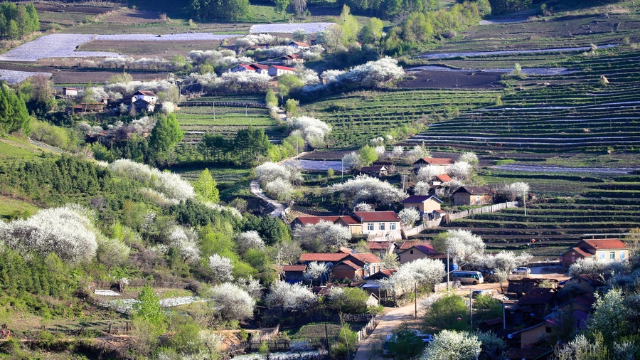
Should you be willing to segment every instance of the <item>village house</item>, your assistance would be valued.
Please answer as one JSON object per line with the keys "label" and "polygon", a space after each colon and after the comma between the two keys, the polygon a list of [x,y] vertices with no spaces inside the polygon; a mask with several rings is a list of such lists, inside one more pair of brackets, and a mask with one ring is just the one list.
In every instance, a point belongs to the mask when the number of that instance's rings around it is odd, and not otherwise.
{"label": "village house", "polygon": [[485,205],[493,203],[493,193],[489,187],[483,186],[463,186],[456,190],[453,194],[454,205]]}
{"label": "village house", "polygon": [[449,170],[450,166],[456,162],[452,159],[448,158],[422,158],[417,160],[417,161],[413,163],[415,173],[417,173],[421,167],[431,166],[438,170],[440,174],[445,174]]}
{"label": "village house", "polygon": [[396,240],[401,239],[400,226],[400,219],[394,211],[379,211],[375,212],[355,212],[353,217],[362,224],[362,234],[367,235],[371,238],[384,238],[388,240]]}
{"label": "village house", "polygon": [[448,182],[452,180],[452,179],[449,175],[445,174],[439,174],[441,175],[437,175],[431,182],[431,186],[435,187],[439,187]]}
{"label": "village house", "polygon": [[295,71],[295,69],[290,67],[275,65],[271,65],[268,71],[268,75],[277,77],[286,74],[293,74]]}
{"label": "village house", "polygon": [[341,225],[349,228],[351,235],[362,234],[362,224],[356,219],[351,216],[304,216],[302,217],[298,217],[292,221],[291,226],[293,229],[297,226],[314,225],[321,221],[325,221]]}
{"label": "village house", "polygon": [[397,250],[398,259],[401,265],[407,263],[420,259],[425,258],[433,258],[437,253],[433,248],[430,243],[422,241],[405,241]]}
{"label": "village house", "polygon": [[390,278],[397,270],[393,269],[385,269],[377,272],[368,277],[360,288],[371,294],[375,294],[379,299],[387,299],[391,295],[389,291],[381,288],[379,280],[386,279]]}
{"label": "village house", "polygon": [[360,169],[360,173],[379,178],[383,177],[388,176],[388,170],[386,166],[382,165],[372,165],[374,166],[363,167]]}
{"label": "village house", "polygon": [[296,49],[309,49],[310,47],[310,45],[304,42],[291,41],[291,42],[287,45]]}
{"label": "village house", "polygon": [[139,100],[143,100],[150,104],[155,104],[157,100],[157,98],[156,94],[150,91],[145,91],[139,90],[134,93],[131,99],[132,103],[134,103]]}
{"label": "village house", "polygon": [[296,283],[304,281],[304,274],[307,266],[303,264],[299,265],[286,265],[282,267],[283,277],[284,275],[284,281],[290,283]]}
{"label": "village house", "polygon": [[87,103],[80,103],[82,104],[75,105],[73,110],[75,114],[84,113],[99,113],[103,111],[104,109],[104,104],[102,103],[95,103],[91,104]]}
{"label": "village house", "polygon": [[230,69],[230,72],[234,72],[232,73],[239,72],[254,72],[257,70],[251,65],[243,64],[239,64],[234,67]]}
{"label": "village house", "polygon": [[153,103],[143,99],[138,99],[131,105],[135,107],[136,112],[140,113],[141,112],[146,112],[150,113],[154,111],[155,109],[155,102],[153,102]]}
{"label": "village house", "polygon": [[371,275],[379,271],[382,267],[381,260],[375,255],[371,253],[357,253],[355,254],[341,251],[337,253],[309,253],[301,254],[300,258],[300,262],[306,265],[312,262],[325,263],[331,268],[331,272],[334,279],[362,279]]}
{"label": "village house", "polygon": [[65,97],[76,97],[78,94],[78,89],[73,87],[63,87],[62,90],[62,95]]}
{"label": "village house", "polygon": [[385,256],[386,254],[393,253],[395,249],[395,242],[391,241],[367,241],[367,247],[370,252],[381,258]]}
{"label": "village house", "polygon": [[268,74],[269,68],[269,66],[267,65],[260,64],[256,63],[251,64],[251,66],[252,67],[253,67],[257,73],[262,74]]}
{"label": "village house", "polygon": [[298,55],[296,54],[290,54],[292,55],[287,55],[280,58],[281,62],[286,65],[289,66],[294,66],[297,64],[302,64],[304,63],[304,59]]}
{"label": "village house", "polygon": [[620,239],[586,239],[581,241],[570,249],[561,255],[561,262],[563,266],[568,267],[579,259],[585,259],[590,258],[599,261],[621,261],[629,259],[629,251],[627,246]]}
{"label": "village house", "polygon": [[441,210],[442,200],[432,195],[413,195],[401,201],[405,209],[412,208],[416,209],[420,214],[421,216],[425,216],[426,214],[430,214],[437,210]]}

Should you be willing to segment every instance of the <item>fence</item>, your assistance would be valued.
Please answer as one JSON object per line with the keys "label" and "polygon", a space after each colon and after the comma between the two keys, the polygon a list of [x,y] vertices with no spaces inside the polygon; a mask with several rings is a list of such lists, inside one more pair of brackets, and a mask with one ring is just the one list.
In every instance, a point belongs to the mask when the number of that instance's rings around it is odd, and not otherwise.
{"label": "fence", "polygon": [[367,337],[374,331],[378,323],[377,319],[376,321],[376,316],[374,315],[371,319],[357,334],[357,341],[359,342]]}
{"label": "fence", "polygon": [[413,228],[407,229],[403,229],[404,238],[415,235],[425,230],[430,228],[434,228],[440,225],[441,221],[441,219],[434,219],[436,220],[425,221],[420,225]]}
{"label": "fence", "polygon": [[263,108],[261,109],[267,108],[266,104],[255,103],[249,102],[226,102],[196,101],[190,101],[186,102],[181,102],[177,105],[180,107],[185,107],[208,106],[214,106],[215,102],[215,106],[224,107],[230,107],[253,108]]}
{"label": "fence", "polygon": [[469,216],[486,213],[491,213],[499,211],[504,209],[511,208],[519,206],[519,202],[515,201],[511,202],[508,202],[491,205],[459,212],[445,215],[444,223],[448,223],[451,221],[468,217]]}

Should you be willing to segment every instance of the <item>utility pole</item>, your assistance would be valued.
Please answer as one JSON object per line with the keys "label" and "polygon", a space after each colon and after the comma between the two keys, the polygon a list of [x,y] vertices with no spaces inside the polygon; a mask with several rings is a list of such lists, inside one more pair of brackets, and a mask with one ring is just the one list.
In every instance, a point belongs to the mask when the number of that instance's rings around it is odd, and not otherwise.
{"label": "utility pole", "polygon": [[448,248],[447,250],[447,291],[449,290],[450,278],[450,252]]}
{"label": "utility pole", "polygon": [[417,282],[418,281],[414,282],[414,318],[417,319]]}
{"label": "utility pole", "polygon": [[472,328],[472,290],[470,287],[469,292],[470,311],[470,328]]}
{"label": "utility pole", "polygon": [[406,175],[404,173],[402,176],[403,192],[405,191],[405,179]]}
{"label": "utility pole", "polygon": [[343,159],[341,159],[341,183],[343,183],[344,174]]}
{"label": "utility pole", "polygon": [[325,336],[327,349],[328,355],[329,360],[331,360],[330,349],[328,334],[328,331],[327,322],[325,322]]}
{"label": "utility pole", "polygon": [[215,101],[212,102],[213,112],[213,120],[215,123],[216,118],[215,107]]}

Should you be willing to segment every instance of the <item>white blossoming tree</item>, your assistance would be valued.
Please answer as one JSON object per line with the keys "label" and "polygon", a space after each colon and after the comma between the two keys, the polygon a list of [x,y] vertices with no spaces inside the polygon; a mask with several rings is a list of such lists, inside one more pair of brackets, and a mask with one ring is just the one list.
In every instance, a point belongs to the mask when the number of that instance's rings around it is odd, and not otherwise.
{"label": "white blossoming tree", "polygon": [[306,116],[302,116],[293,118],[287,121],[293,130],[293,134],[299,134],[310,147],[317,148],[323,146],[325,143],[325,137],[331,132],[331,127],[324,122],[315,118]]}
{"label": "white blossoming tree", "polygon": [[417,181],[429,182],[442,173],[437,167],[430,165],[429,165],[419,169],[418,173],[416,177]]}
{"label": "white blossoming tree", "polygon": [[188,229],[181,226],[173,226],[170,230],[166,237],[167,239],[168,245],[173,246],[177,248],[184,262],[189,263],[197,263],[200,259],[200,252],[198,246],[198,234],[192,229]]}
{"label": "white blossoming tree", "polygon": [[460,332],[444,330],[434,336],[434,339],[430,345],[426,348],[421,358],[424,360],[447,360],[451,359],[462,360],[475,360],[475,351],[480,349],[482,344],[476,335],[464,331]]}
{"label": "white blossoming tree", "polygon": [[401,220],[402,225],[406,227],[412,227],[419,219],[420,221],[420,213],[414,208],[405,208],[398,213],[398,216]]}
{"label": "white blossoming tree", "polygon": [[448,175],[449,175],[453,178],[460,180],[464,180],[468,179],[471,173],[472,167],[469,163],[463,161],[459,161],[451,165],[447,171]]}
{"label": "white blossoming tree", "polygon": [[335,248],[346,245],[351,238],[351,234],[348,228],[341,225],[325,221],[321,221],[315,224],[307,224],[303,226],[298,226],[294,229],[293,234],[294,238],[298,241],[303,249],[310,251],[319,252],[326,251],[331,247],[335,247]]}
{"label": "white blossoming tree", "polygon": [[356,152],[352,152],[343,156],[342,161],[342,165],[345,169],[349,170],[350,169],[360,169],[363,165],[363,161],[359,154]]}
{"label": "white blossoming tree", "polygon": [[312,281],[319,279],[328,272],[329,268],[325,263],[312,262],[308,264],[304,274],[305,279]]}
{"label": "white blossoming tree", "polygon": [[168,172],[162,172],[157,169],[125,159],[119,159],[108,166],[110,170],[121,176],[137,180],[172,199],[175,199],[180,201],[190,199],[195,197],[195,192],[192,186],[186,181],[181,178],[180,175]]}
{"label": "white blossoming tree", "polygon": [[265,302],[268,308],[279,308],[284,311],[304,311],[317,303],[317,298],[310,290],[300,283],[296,284],[291,284],[284,282],[276,282],[271,286],[269,294],[265,297]]}
{"label": "white blossoming tree", "polygon": [[261,298],[264,287],[260,283],[258,279],[254,279],[251,275],[247,278],[240,278],[236,280],[236,284],[244,290],[254,299],[258,300]]}
{"label": "white blossoming tree", "polygon": [[78,263],[88,261],[95,257],[98,246],[96,238],[97,229],[95,229],[88,216],[89,211],[77,205],[67,205],[63,207],[46,209],[39,211],[31,217],[25,220],[15,220],[9,223],[1,222],[0,231],[0,237],[8,247],[26,253],[32,251],[44,255],[54,252],[63,260],[72,263]]}
{"label": "white blossoming tree", "polygon": [[382,287],[393,292],[395,296],[401,295],[407,291],[412,290],[416,285],[420,287],[432,287],[436,284],[441,282],[446,273],[444,264],[440,261],[427,258],[423,258],[402,265],[397,270],[390,278],[378,281]]}
{"label": "white blossoming tree", "polygon": [[394,159],[398,159],[402,157],[404,153],[404,150],[402,146],[395,146],[392,151],[392,156]]}
{"label": "white blossoming tree", "polygon": [[257,249],[262,250],[265,246],[264,242],[257,231],[251,231],[241,232],[235,237],[236,247],[239,253],[242,254],[246,253],[250,249]]}
{"label": "white blossoming tree", "polygon": [[417,195],[429,195],[431,187],[429,183],[421,181],[418,181],[414,187],[414,194]]}
{"label": "white blossoming tree", "polygon": [[228,282],[233,280],[232,272],[233,270],[233,266],[230,259],[226,257],[220,256],[219,254],[215,254],[209,257],[209,266],[213,273],[215,278],[219,282]]}
{"label": "white blossoming tree", "polygon": [[458,160],[462,162],[465,162],[473,166],[477,165],[479,162],[479,160],[477,156],[474,152],[466,152],[462,154],[461,154]]}
{"label": "white blossoming tree", "polygon": [[456,229],[452,230],[448,230],[446,233],[440,235],[435,244],[437,250],[444,253],[449,252],[451,258],[457,261],[459,265],[463,266],[471,262],[474,254],[483,254],[485,249],[485,245],[481,237],[475,235],[469,230]]}
{"label": "white blossoming tree", "polygon": [[211,291],[211,297],[217,306],[221,307],[219,313],[221,317],[227,320],[244,320],[252,317],[255,306],[255,300],[250,295],[250,294],[239,286],[228,282],[215,286]]}
{"label": "white blossoming tree", "polygon": [[362,202],[381,204],[386,204],[400,201],[407,197],[406,193],[387,182],[367,175],[358,175],[357,177],[350,179],[344,183],[334,184],[329,189],[330,192],[338,192],[343,193],[348,200],[354,204]]}
{"label": "white blossoming tree", "polygon": [[420,145],[415,145],[412,150],[408,151],[406,155],[406,159],[412,164],[419,159],[427,157],[430,157],[430,153],[424,146]]}

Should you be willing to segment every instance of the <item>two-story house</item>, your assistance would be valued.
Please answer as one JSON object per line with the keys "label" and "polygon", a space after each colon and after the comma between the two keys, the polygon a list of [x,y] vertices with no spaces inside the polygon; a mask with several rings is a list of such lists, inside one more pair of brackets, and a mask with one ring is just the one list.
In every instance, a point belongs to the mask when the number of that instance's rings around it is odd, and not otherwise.
{"label": "two-story house", "polygon": [[448,158],[421,158],[413,163],[415,173],[417,173],[420,168],[428,166],[431,166],[438,170],[440,174],[445,174],[449,170],[450,166],[456,162],[452,159]]}
{"label": "two-story house", "polygon": [[155,104],[157,100],[157,95],[154,93],[150,91],[139,90],[134,93],[131,100],[133,104],[134,103],[139,100],[143,100],[149,104]]}
{"label": "two-story house", "polygon": [[381,238],[386,237],[392,240],[399,239],[401,238],[400,227],[400,219],[394,211],[378,211],[374,212],[355,212],[353,217],[362,224],[362,234],[369,235],[369,237],[376,237]]}

